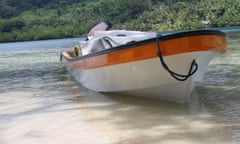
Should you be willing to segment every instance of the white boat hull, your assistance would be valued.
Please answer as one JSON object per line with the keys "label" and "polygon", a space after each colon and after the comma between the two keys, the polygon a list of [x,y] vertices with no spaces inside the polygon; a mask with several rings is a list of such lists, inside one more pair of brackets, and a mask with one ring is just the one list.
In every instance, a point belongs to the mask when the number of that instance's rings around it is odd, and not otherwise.
{"label": "white boat hull", "polygon": [[116,46],[110,43],[113,42],[113,38],[118,39],[124,38],[129,41],[128,37],[120,33],[111,38],[106,35],[100,38],[98,42],[92,40],[86,41],[85,45],[83,45],[83,50],[89,43],[92,49],[97,49],[103,40],[107,37],[109,41],[106,43],[111,47],[107,49],[94,52],[75,58],[71,56],[71,51],[62,52],[64,63],[72,76],[83,86],[91,90],[99,92],[118,93],[123,95],[142,96],[140,97],[154,98],[185,103],[189,102],[191,93],[194,88],[195,81],[202,81],[204,74],[211,59],[217,55],[226,52],[226,38],[224,33],[214,30],[193,30],[195,31],[190,31],[168,34],[163,36],[159,35],[144,40],[136,41],[133,39],[127,43]]}
{"label": "white boat hull", "polygon": [[209,61],[219,53],[214,51],[199,51],[197,52],[193,52],[174,55],[164,57],[165,62],[168,64],[169,68],[175,72],[182,74],[188,73],[191,63],[195,59],[198,65],[198,69],[196,73],[186,81],[179,81],[173,78],[162,66],[160,62],[159,58],[154,58],[120,64],[113,65],[90,69],[83,70],[75,69],[77,70],[68,69],[72,76],[83,86],[92,90],[99,92],[116,92],[120,94],[128,95],[145,97],[150,98],[154,98],[179,102],[184,103],[189,101],[191,93],[194,88],[194,81],[201,81],[206,70],[208,65]]}

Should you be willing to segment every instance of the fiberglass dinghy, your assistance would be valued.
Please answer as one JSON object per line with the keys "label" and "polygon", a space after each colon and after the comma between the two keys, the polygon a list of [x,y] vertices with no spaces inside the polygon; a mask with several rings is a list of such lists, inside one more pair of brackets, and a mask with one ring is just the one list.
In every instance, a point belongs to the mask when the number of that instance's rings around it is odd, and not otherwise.
{"label": "fiberglass dinghy", "polygon": [[[97,35],[94,35],[94,30],[90,36],[87,41],[81,42],[80,49],[78,52],[78,56],[72,56],[73,51],[66,51],[62,52],[62,60],[71,75],[83,86],[91,90],[99,92],[109,92],[120,93],[124,95],[130,95],[174,101],[184,103],[189,101],[191,92],[194,88],[194,83],[198,81],[202,81],[204,74],[211,59],[220,54],[224,53],[226,50],[226,42],[225,33],[215,30],[206,29],[202,30],[195,30],[185,31],[161,35],[161,33],[132,31],[120,30],[102,31],[96,30]],[[106,24],[101,30],[105,30],[107,27]]]}

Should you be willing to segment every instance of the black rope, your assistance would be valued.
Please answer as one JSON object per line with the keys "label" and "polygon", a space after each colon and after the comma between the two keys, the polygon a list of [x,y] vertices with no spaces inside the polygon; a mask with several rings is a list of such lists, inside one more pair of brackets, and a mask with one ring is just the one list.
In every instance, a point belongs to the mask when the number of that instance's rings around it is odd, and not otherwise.
{"label": "black rope", "polygon": [[195,59],[192,62],[188,72],[186,75],[180,74],[177,73],[169,69],[168,65],[165,62],[163,58],[163,57],[160,47],[160,41],[157,37],[158,54],[158,56],[162,65],[169,74],[174,78],[180,81],[185,81],[191,76],[196,73],[198,69],[198,65]]}
{"label": "black rope", "polygon": [[63,58],[62,53],[62,51],[60,54],[60,61],[62,61],[62,56]]}

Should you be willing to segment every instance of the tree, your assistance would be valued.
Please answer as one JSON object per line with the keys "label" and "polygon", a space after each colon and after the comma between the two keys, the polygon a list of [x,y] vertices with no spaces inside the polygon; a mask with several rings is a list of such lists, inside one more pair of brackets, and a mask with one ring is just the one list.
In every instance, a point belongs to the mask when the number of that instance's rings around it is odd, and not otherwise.
{"label": "tree", "polygon": [[22,29],[25,25],[24,21],[23,21],[19,19],[11,19],[13,20],[4,21],[2,24],[1,28],[1,32],[11,32],[13,28],[14,29]]}
{"label": "tree", "polygon": [[17,10],[13,7],[7,5],[1,4],[0,5],[0,17],[5,18],[10,18],[18,15],[18,14]]}

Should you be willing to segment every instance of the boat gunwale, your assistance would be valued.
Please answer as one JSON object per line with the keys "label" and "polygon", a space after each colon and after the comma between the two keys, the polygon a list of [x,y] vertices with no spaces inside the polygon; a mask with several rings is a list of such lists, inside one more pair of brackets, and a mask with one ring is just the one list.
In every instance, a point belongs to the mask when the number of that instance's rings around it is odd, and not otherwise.
{"label": "boat gunwale", "polygon": [[164,35],[161,35],[161,33],[154,38],[152,38],[140,41],[135,41],[122,45],[110,48],[105,50],[99,51],[82,56],[74,58],[70,57],[71,56],[66,56],[66,54],[69,55],[68,52],[69,51],[64,51],[62,54],[65,59],[70,62],[72,62],[89,58],[108,53],[115,51],[121,50],[129,48],[138,46],[143,44],[152,42],[158,40],[161,42],[162,41],[168,40],[185,37],[191,36],[208,35],[217,35],[224,36],[225,38],[226,34],[223,32],[218,30],[208,29],[202,29],[198,30],[194,30],[184,31],[173,33],[168,34]]}

